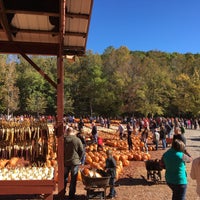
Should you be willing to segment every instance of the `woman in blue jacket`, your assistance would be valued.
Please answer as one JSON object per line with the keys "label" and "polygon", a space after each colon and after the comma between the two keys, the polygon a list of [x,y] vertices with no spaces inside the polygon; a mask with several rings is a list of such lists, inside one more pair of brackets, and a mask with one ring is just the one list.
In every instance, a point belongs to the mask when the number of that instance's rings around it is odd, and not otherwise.
{"label": "woman in blue jacket", "polygon": [[161,161],[164,166],[166,170],[165,174],[165,178],[168,185],[172,191],[172,200],[185,200],[187,186],[188,182],[187,179],[187,175],[185,163],[187,162],[191,162],[192,158],[185,154],[184,155],[185,145],[180,139],[175,139],[172,143],[172,147],[163,154]]}

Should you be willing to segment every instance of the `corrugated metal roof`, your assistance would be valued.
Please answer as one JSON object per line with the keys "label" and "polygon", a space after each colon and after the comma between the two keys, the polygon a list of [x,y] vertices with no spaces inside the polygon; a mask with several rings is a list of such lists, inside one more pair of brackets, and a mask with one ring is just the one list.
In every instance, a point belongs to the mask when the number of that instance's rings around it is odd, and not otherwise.
{"label": "corrugated metal roof", "polygon": [[[56,55],[58,54],[60,39],[62,28],[60,23],[63,23],[64,29],[63,54],[76,55],[83,55],[85,52],[88,34],[93,2],[93,0],[29,0],[0,0],[0,53],[18,53],[22,52],[28,54],[33,54]],[[64,13],[65,17],[63,21],[61,20],[62,16],[62,9],[66,12]],[[62,7],[62,1],[65,1],[65,8]]]}

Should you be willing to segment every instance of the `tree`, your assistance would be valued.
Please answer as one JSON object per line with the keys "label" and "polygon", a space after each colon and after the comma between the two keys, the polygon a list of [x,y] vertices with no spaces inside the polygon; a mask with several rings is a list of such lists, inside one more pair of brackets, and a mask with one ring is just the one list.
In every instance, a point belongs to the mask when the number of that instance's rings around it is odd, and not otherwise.
{"label": "tree", "polygon": [[192,113],[194,117],[195,116],[198,116],[200,113],[200,85],[199,70],[196,69],[194,73],[191,77],[186,74],[180,74],[180,75],[176,77],[176,87],[177,85],[176,91],[176,95],[173,104],[178,110],[180,114],[188,113]]}
{"label": "tree", "polygon": [[16,73],[15,63],[13,62],[11,62],[5,65],[4,66],[2,70],[2,80],[3,86],[1,90],[2,99],[1,97],[2,103],[2,111],[7,111],[7,114],[8,116],[17,110],[18,110],[19,96],[19,91],[18,87],[16,87],[17,74]]}
{"label": "tree", "polygon": [[[37,110],[33,111],[32,107],[31,102],[35,101],[34,99],[40,98],[41,102],[46,101],[43,108],[41,109],[43,113],[50,114],[55,114],[56,106],[56,91],[36,70],[25,60],[21,58],[20,61],[21,61],[17,66],[17,73],[19,74],[17,82],[17,84],[19,88],[22,95],[20,97],[20,112],[22,113],[33,112],[37,113]],[[52,80],[56,80],[56,58],[54,57],[43,57],[45,56],[38,57],[32,56],[31,58]],[[30,111],[27,109],[31,108],[31,110]],[[45,112],[43,111],[45,108]]]}
{"label": "tree", "polygon": [[105,86],[104,88],[105,81],[106,81],[102,75],[102,68],[101,57],[98,55],[93,55],[90,51],[89,53],[88,51],[86,56],[81,58],[79,64],[75,66],[73,66],[74,78],[73,77],[74,82],[72,88],[71,86],[71,91],[73,95],[75,112],[80,114],[81,115],[96,115],[100,110],[102,104],[101,101],[106,93],[104,92]]}
{"label": "tree", "polygon": [[158,115],[163,115],[166,107],[168,106],[169,100],[169,96],[173,95],[173,85],[171,81],[167,67],[162,67],[158,66],[156,62],[150,58],[147,57],[143,59],[141,75],[139,80],[138,78],[137,89],[135,92],[135,97],[133,98],[136,105],[137,105],[135,109],[136,111],[141,113],[145,116],[148,116],[152,117],[157,114]]}
{"label": "tree", "polygon": [[[109,89],[110,93],[110,105],[112,106],[113,110],[113,114],[117,115],[121,115],[122,113],[126,112],[126,110],[125,106],[127,102],[126,100],[127,100],[128,89],[131,83],[131,79],[130,75],[132,74],[131,64],[130,66],[131,61],[131,57],[130,52],[127,47],[123,46],[122,45],[119,49],[115,50],[114,48],[110,47],[106,50],[102,56],[103,62],[103,75],[107,80],[107,88]],[[128,110],[130,111],[130,107]]]}
{"label": "tree", "polygon": [[36,115],[38,118],[40,114],[45,114],[45,110],[47,106],[47,102],[45,97],[41,92],[35,91],[34,92],[30,94],[29,98],[27,100],[27,111],[31,113],[36,114]]}

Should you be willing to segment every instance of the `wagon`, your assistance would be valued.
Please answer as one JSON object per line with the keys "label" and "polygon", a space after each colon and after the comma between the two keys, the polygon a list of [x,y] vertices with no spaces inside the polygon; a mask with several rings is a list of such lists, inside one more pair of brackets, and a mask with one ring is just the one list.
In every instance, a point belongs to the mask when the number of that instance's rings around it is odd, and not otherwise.
{"label": "wagon", "polygon": [[102,199],[106,199],[106,190],[109,186],[110,175],[108,175],[105,171],[101,170],[95,170],[103,177],[92,177],[86,176],[81,170],[81,173],[82,181],[85,187],[85,189],[87,192],[87,199],[98,199],[96,198]]}
{"label": "wagon", "polygon": [[145,164],[147,172],[147,179],[151,179],[154,183],[159,183],[157,182],[161,181],[162,177],[161,175],[162,167],[160,165],[160,160],[156,159],[154,160],[149,160],[145,161]]}

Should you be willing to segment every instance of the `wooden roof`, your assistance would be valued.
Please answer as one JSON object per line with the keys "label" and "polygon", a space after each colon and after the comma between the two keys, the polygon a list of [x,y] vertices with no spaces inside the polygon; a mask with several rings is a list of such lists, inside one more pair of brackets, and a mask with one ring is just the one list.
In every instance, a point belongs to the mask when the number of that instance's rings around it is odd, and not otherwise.
{"label": "wooden roof", "polygon": [[0,53],[17,53],[45,55],[58,55],[60,47],[60,43],[63,43],[61,51],[63,55],[82,55],[85,53],[90,21],[93,3],[93,0],[0,0]]}

